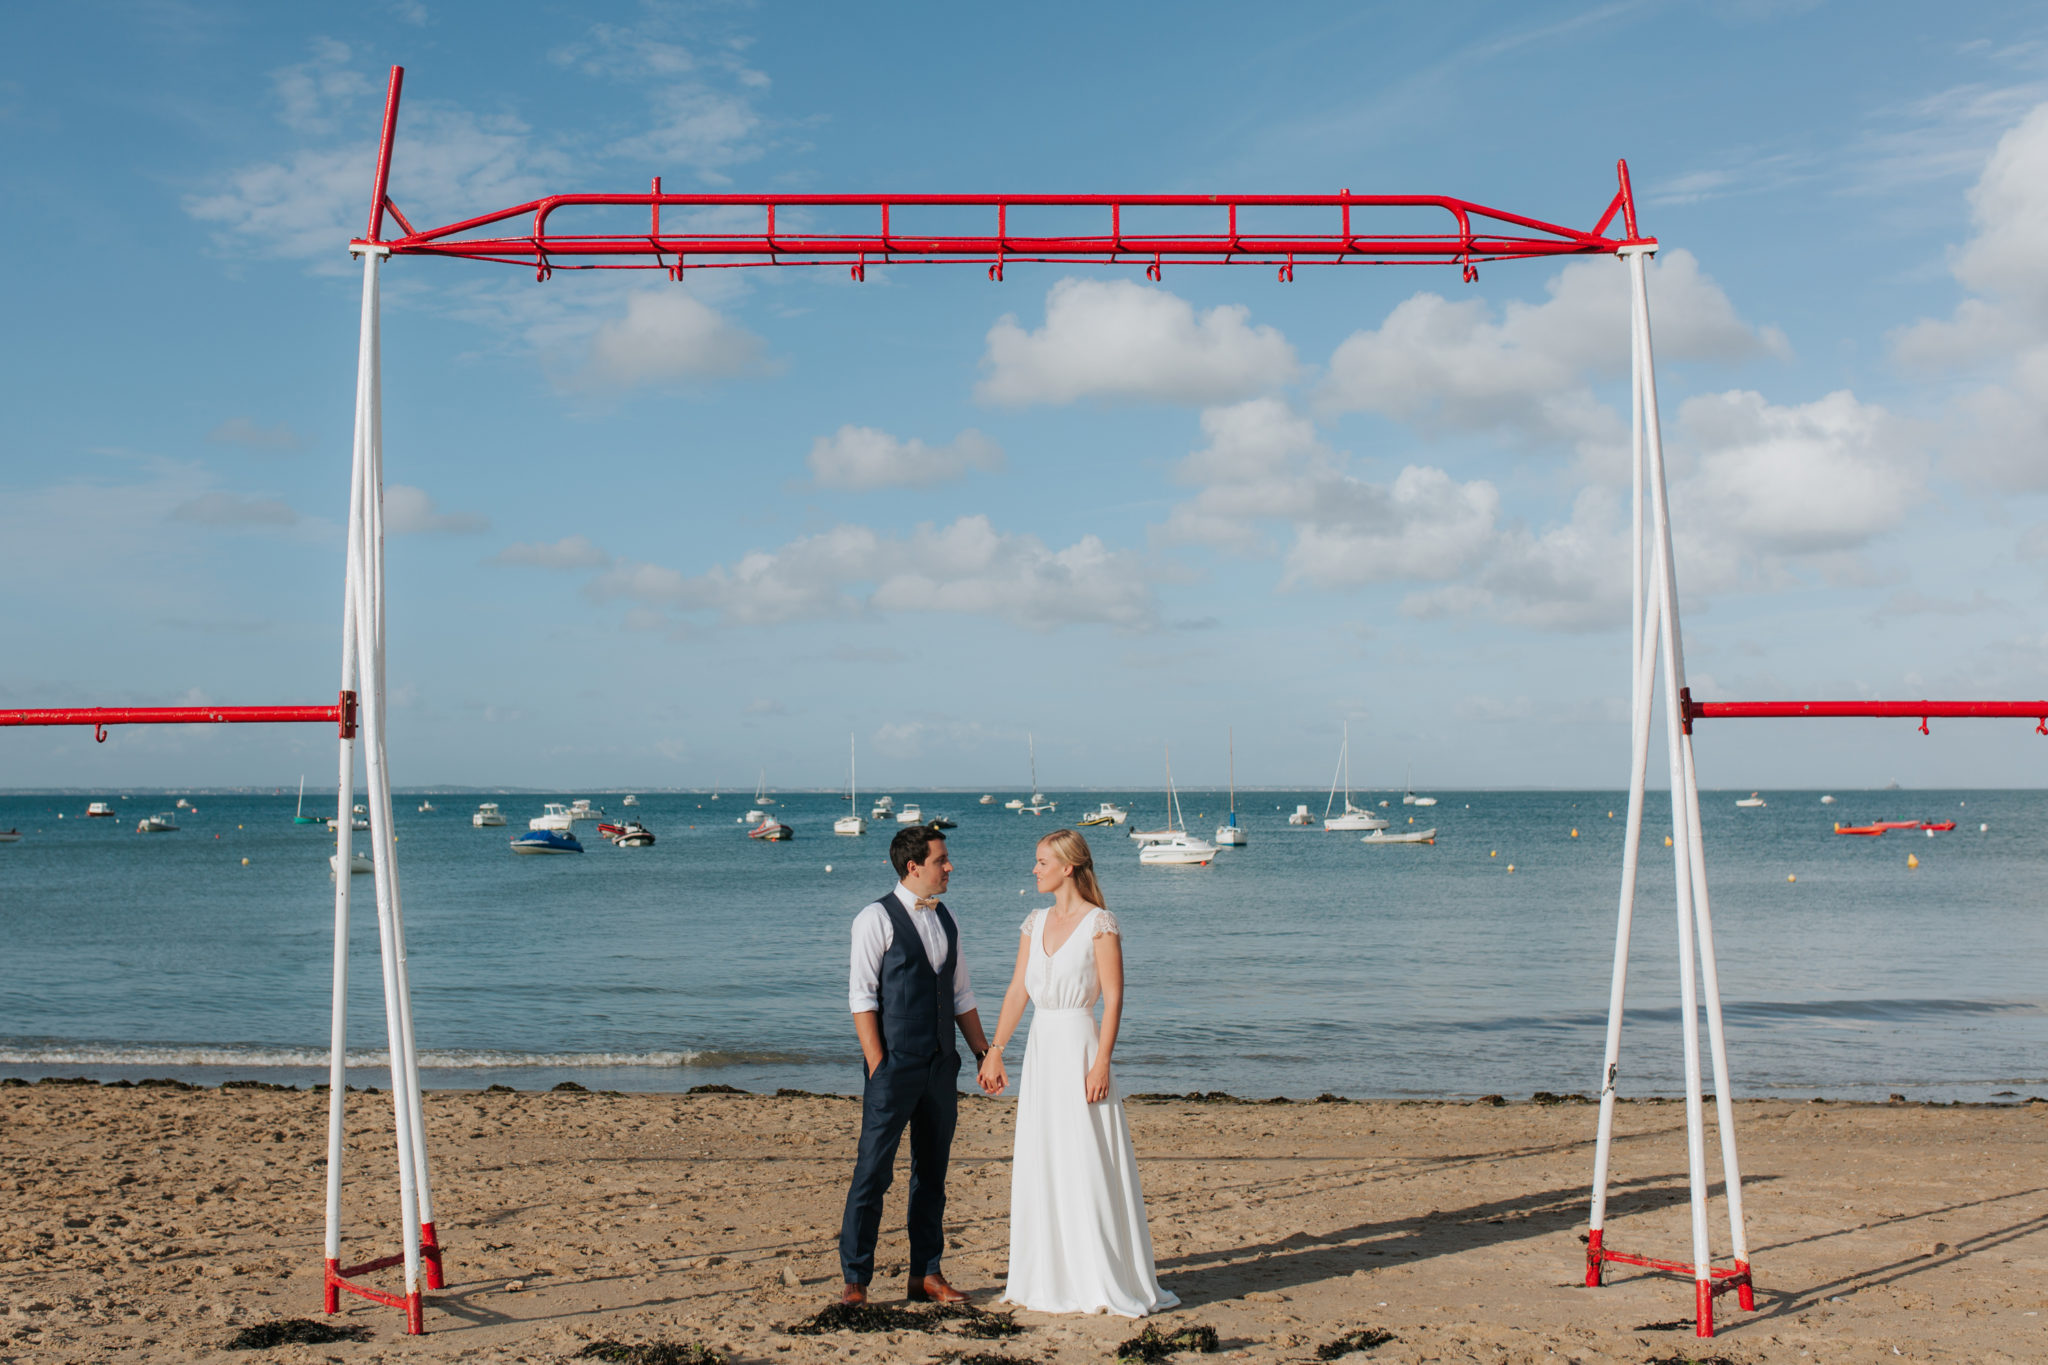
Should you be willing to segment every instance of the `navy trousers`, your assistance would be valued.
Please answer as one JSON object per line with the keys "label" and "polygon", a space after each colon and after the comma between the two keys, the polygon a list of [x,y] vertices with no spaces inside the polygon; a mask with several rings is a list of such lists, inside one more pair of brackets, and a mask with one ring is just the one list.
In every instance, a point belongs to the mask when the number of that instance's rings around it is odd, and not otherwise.
{"label": "navy trousers", "polygon": [[840,1239],[840,1252],[845,1282],[867,1285],[873,1277],[875,1247],[886,1194],[892,1184],[895,1159],[904,1129],[910,1129],[911,1171],[908,1192],[909,1276],[920,1277],[939,1273],[943,1251],[947,1172],[957,1117],[959,1054],[950,1049],[929,1058],[900,1058],[890,1053],[866,1083],[856,1168],[846,1202]]}

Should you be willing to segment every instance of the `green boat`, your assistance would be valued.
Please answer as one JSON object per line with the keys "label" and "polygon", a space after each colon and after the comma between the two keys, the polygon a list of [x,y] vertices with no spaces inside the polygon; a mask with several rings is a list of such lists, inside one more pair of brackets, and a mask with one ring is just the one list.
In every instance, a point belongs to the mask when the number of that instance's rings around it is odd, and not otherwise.
{"label": "green boat", "polygon": [[297,825],[326,825],[326,817],[308,817],[303,812],[304,775],[302,775],[299,791],[298,806],[294,818],[293,823]]}

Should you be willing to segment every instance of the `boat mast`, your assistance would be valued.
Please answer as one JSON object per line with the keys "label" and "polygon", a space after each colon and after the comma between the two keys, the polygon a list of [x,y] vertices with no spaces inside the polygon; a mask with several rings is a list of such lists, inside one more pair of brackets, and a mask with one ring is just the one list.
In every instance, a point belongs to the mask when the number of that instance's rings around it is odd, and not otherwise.
{"label": "boat mast", "polygon": [[302,775],[299,789],[298,800],[298,805],[295,811],[295,819],[303,815],[303,796],[305,779],[303,773]]}
{"label": "boat mast", "polygon": [[1235,808],[1234,803],[1234,729],[1227,730],[1229,759],[1229,785],[1230,789],[1229,802],[1230,814],[1234,817]]}
{"label": "boat mast", "polygon": [[849,740],[849,798],[850,813],[857,814],[857,775],[855,755],[855,735],[850,731]]}

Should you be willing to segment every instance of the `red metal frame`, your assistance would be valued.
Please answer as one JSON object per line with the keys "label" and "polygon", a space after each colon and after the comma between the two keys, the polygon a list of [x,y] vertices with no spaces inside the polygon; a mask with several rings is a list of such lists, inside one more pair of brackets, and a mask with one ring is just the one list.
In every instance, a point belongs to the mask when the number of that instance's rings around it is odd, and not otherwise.
{"label": "red metal frame", "polygon": [[107,725],[146,724],[281,723],[325,722],[336,724],[340,738],[353,738],[357,729],[357,694],[347,689],[340,692],[336,706],[93,708],[22,709],[0,710],[0,727],[93,725],[97,741],[105,742]]}
{"label": "red metal frame", "polygon": [[1683,727],[1689,735],[1695,720],[1733,718],[1866,717],[1920,719],[1920,733],[1929,733],[1928,718],[2002,718],[2037,719],[2037,733],[2048,735],[2048,701],[1938,701],[1896,702],[1864,701],[1750,702],[1695,702],[1688,687],[1680,691]]}
{"label": "red metal frame", "polygon": [[[1280,282],[1292,282],[1296,264],[1438,264],[1458,266],[1469,283],[1483,261],[1609,254],[1631,245],[1655,245],[1636,235],[1634,203],[1625,163],[1618,164],[1618,189],[1589,232],[1447,196],[1323,194],[1314,195],[806,194],[664,194],[658,176],[647,194],[555,194],[441,226],[416,230],[388,197],[388,180],[404,69],[392,67],[367,233],[352,246],[386,248],[391,255],[437,256],[531,267],[543,281],[557,269],[660,269],[679,281],[688,269],[843,264],[861,281],[868,266],[953,262],[987,264],[990,279],[1000,282],[1009,261],[1143,266],[1154,281],[1168,264],[1261,264],[1275,266]],[[965,208],[993,210],[994,221],[985,232],[953,235],[898,231],[891,213],[905,209]],[[1010,231],[1012,209],[1100,209],[1106,220],[1092,233],[1047,236]],[[555,233],[549,221],[564,209],[646,208],[647,232]],[[758,230],[663,232],[662,207],[690,209],[759,209]],[[1210,209],[1222,220],[1209,232],[1175,233],[1125,230],[1126,210]],[[1361,231],[1353,223],[1355,210],[1431,209],[1449,215],[1447,230],[1432,232]],[[1240,212],[1249,209],[1321,209],[1331,211],[1328,227],[1316,232],[1241,231]],[[804,210],[862,208],[876,214],[870,230],[821,232]],[[531,215],[530,229],[515,235],[472,235]],[[382,236],[387,213],[404,233],[395,239]],[[1604,235],[1619,215],[1628,236]]]}
{"label": "red metal frame", "polygon": [[[329,1258],[324,1261],[323,1288],[323,1309],[328,1315],[339,1311],[339,1296],[344,1293],[386,1306],[403,1309],[407,1316],[407,1335],[424,1335],[422,1294],[417,1289],[408,1294],[392,1294],[355,1282],[355,1277],[403,1264],[405,1256],[401,1253],[382,1257],[350,1267],[341,1267],[336,1259]],[[432,1223],[422,1223],[420,1249],[427,1289],[445,1288],[441,1252]]]}
{"label": "red metal frame", "polygon": [[[1713,1337],[1713,1298],[1732,1290],[1737,1294],[1739,1307],[1746,1311],[1754,1311],[1754,1290],[1750,1264],[1739,1261],[1731,1268],[1709,1267],[1710,1281],[1696,1281],[1696,1335],[1702,1338]],[[1604,1248],[1602,1229],[1590,1230],[1587,1242],[1586,1286],[1597,1288],[1604,1285],[1604,1264],[1625,1264],[1693,1279],[1697,1270],[1692,1264],[1663,1260]]]}

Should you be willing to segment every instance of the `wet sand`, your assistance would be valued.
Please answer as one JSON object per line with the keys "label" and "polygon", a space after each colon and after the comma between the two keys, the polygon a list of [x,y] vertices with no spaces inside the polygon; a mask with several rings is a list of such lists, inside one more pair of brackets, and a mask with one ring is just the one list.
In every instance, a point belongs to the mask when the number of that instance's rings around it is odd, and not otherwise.
{"label": "wet sand", "polygon": [[[437,1092],[427,1102],[438,1223],[449,1254],[450,1288],[430,1297],[425,1338],[405,1338],[398,1312],[349,1299],[335,1321],[369,1328],[369,1341],[225,1352],[237,1327],[319,1313],[326,1095],[315,1092],[136,1089],[44,1084],[0,1089],[0,1361],[554,1361],[598,1339],[697,1341],[745,1362],[933,1361],[965,1349],[1036,1361],[1103,1362],[1138,1323],[1018,1314],[1028,1331],[1004,1343],[913,1333],[795,1337],[780,1332],[837,1296],[836,1230],[857,1127],[857,1105],[841,1098]],[[1719,1356],[1732,1361],[2048,1361],[2048,1103],[1986,1108],[1745,1101],[1738,1108],[1759,1307],[1746,1315],[1724,1298],[1719,1338],[1695,1342],[1689,1319],[1691,1283],[1614,1267],[1606,1289],[1581,1286],[1594,1110],[1585,1104],[1196,1103],[1131,1103],[1162,1281],[1183,1299],[1160,1326],[1213,1325],[1227,1360],[1313,1361],[1316,1347],[1358,1327],[1395,1334],[1354,1361],[1623,1362]],[[1638,1102],[1620,1107],[1608,1244],[1679,1260],[1690,1255],[1682,1105]],[[963,1099],[951,1183],[949,1277],[988,1308],[1000,1292],[1005,1255],[1010,1103]],[[352,1095],[345,1262],[396,1250],[389,1097]],[[878,1255],[877,1302],[900,1300],[904,1253],[900,1170]],[[1716,1199],[1716,1247],[1725,1252],[1727,1225]]]}

